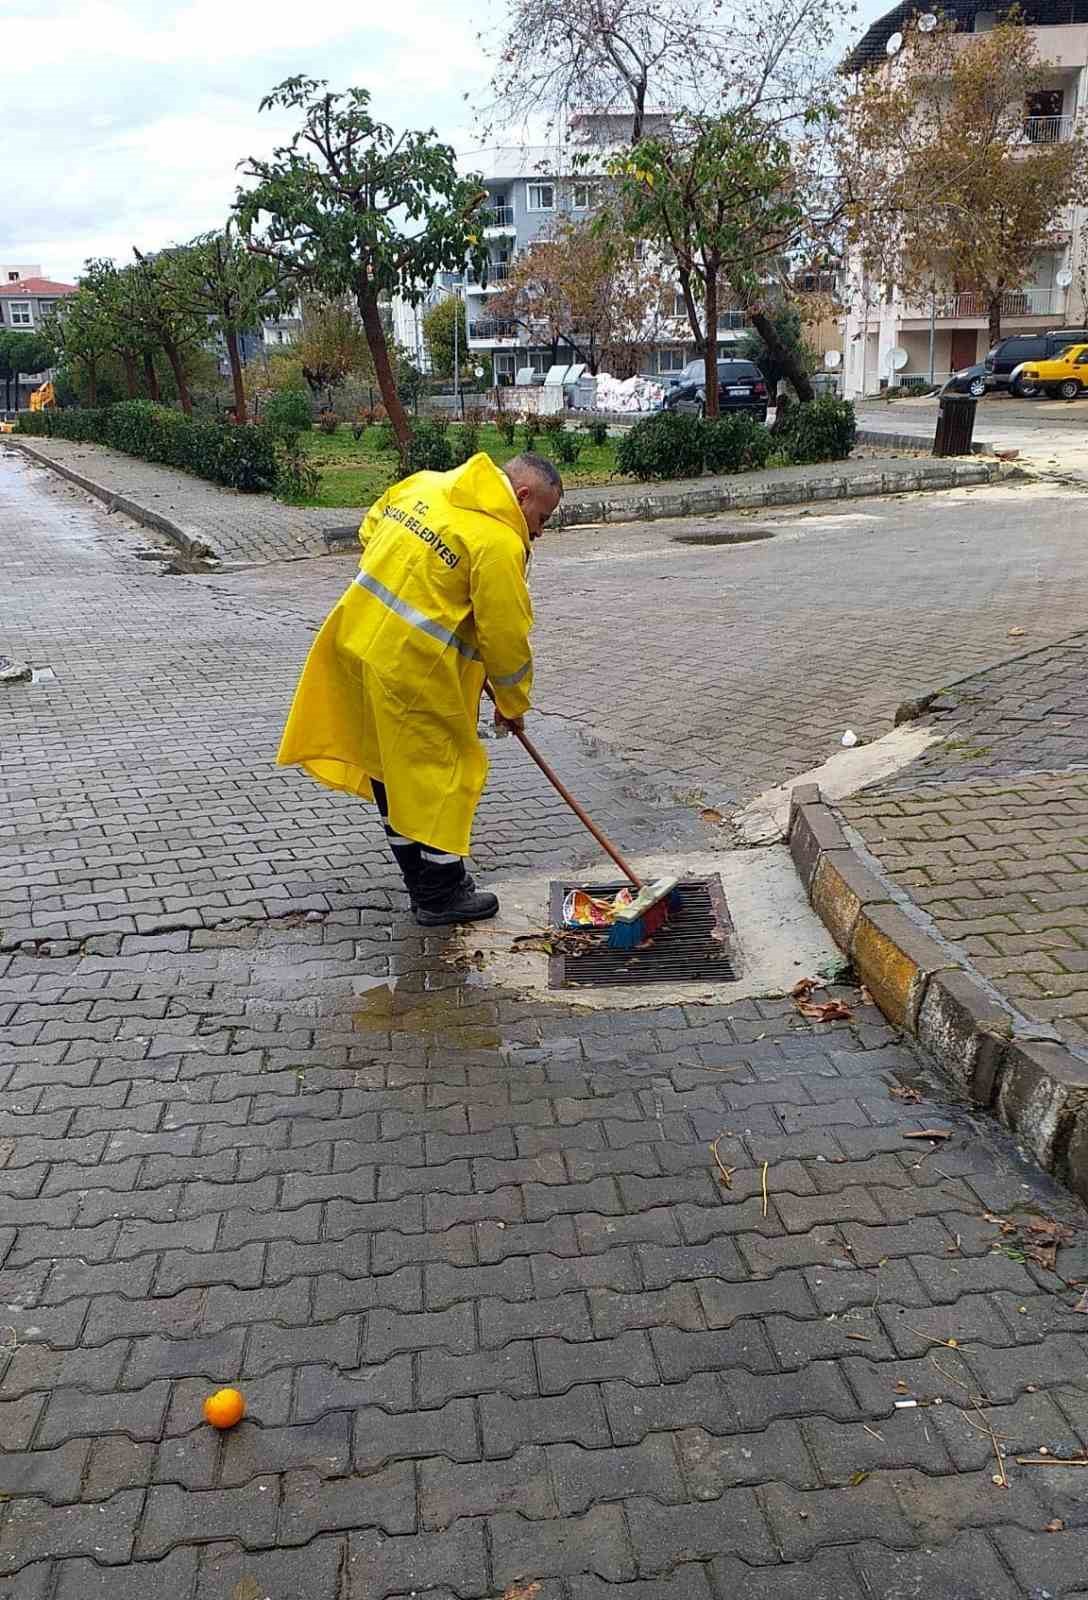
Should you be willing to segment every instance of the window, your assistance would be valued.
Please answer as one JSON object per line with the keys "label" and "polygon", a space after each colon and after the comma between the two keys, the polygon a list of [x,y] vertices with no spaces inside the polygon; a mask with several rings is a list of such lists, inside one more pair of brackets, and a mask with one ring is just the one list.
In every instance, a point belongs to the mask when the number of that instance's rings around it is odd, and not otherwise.
{"label": "window", "polygon": [[573,185],[573,205],[575,210],[592,210],[598,205],[599,191],[599,186],[594,183],[581,182]]}
{"label": "window", "polygon": [[533,211],[551,211],[555,209],[555,184],[550,183],[528,183],[528,210]]}
{"label": "window", "polygon": [[684,369],[684,358],[683,351],[677,347],[670,349],[663,349],[658,352],[657,367],[658,372],[662,374],[680,372]]}
{"label": "window", "polygon": [[1076,364],[1081,365],[1088,365],[1088,350],[1085,350],[1077,357]]}
{"label": "window", "polygon": [[17,326],[28,327],[33,326],[33,321],[31,305],[28,301],[13,301],[10,305],[10,320],[13,327]]}
{"label": "window", "polygon": [[527,363],[535,373],[546,374],[552,365],[551,351],[530,351]]}
{"label": "window", "polygon": [[673,296],[671,314],[674,317],[683,318],[687,316],[687,308],[682,291],[678,290],[673,290]]}
{"label": "window", "polygon": [[12,270],[8,272],[7,278],[9,282],[18,282],[20,278],[20,273],[16,270]]}

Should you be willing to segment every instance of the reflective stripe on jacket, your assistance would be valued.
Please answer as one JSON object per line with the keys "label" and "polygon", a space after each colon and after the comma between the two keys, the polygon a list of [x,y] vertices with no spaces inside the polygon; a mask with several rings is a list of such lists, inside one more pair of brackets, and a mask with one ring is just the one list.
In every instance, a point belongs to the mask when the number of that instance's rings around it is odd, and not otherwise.
{"label": "reflective stripe on jacket", "polygon": [[509,717],[521,716],[531,704],[532,658],[529,640],[533,617],[525,575],[529,544],[528,528],[508,479],[483,452],[450,473],[418,473],[392,487],[367,513],[360,528],[361,568],[316,637],[298,685],[277,758],[281,765],[298,764],[323,784],[372,798],[370,778],[383,782],[388,790],[391,826],[402,836],[450,853],[467,854],[474,814],[489,766],[476,730],[484,676],[492,683],[500,710]]}

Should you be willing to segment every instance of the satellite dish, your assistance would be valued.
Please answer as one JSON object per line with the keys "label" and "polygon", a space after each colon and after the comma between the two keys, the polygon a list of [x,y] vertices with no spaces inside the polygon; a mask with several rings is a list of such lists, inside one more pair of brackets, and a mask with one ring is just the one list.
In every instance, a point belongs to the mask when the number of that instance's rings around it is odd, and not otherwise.
{"label": "satellite dish", "polygon": [[840,351],[836,350],[827,350],[824,356],[824,365],[827,370],[832,371],[836,369],[841,365],[842,359],[842,355]]}
{"label": "satellite dish", "polygon": [[917,26],[919,31],[927,34],[935,30],[938,24],[938,19],[936,15],[932,13],[925,13],[919,17]]}
{"label": "satellite dish", "polygon": [[897,345],[889,351],[887,360],[892,371],[902,371],[909,363],[909,352]]}
{"label": "satellite dish", "polygon": [[903,34],[897,30],[888,39],[885,46],[886,54],[890,57],[896,55],[901,48],[903,43]]}
{"label": "satellite dish", "polygon": [[1055,280],[1058,287],[1065,289],[1069,287],[1073,281],[1073,274],[1070,268],[1066,267],[1057,272]]}

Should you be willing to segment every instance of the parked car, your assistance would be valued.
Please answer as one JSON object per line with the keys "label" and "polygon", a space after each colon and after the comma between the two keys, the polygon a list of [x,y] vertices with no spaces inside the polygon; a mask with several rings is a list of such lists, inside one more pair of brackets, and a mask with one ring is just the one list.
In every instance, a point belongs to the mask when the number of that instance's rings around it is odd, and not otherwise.
{"label": "parked car", "polygon": [[[768,407],[768,389],[762,374],[755,364],[746,360],[729,359],[717,361],[720,413],[741,411],[754,416],[765,423]],[[663,408],[685,414],[703,415],[705,411],[705,364],[699,359],[688,363],[680,374],[676,383],[664,397]]]}
{"label": "parked car", "polygon": [[1088,386],[1088,343],[1081,342],[1071,345],[1051,359],[1028,362],[1016,368],[1012,376],[1012,386],[1015,392],[1043,392],[1052,397],[1070,400],[1077,398]]}
{"label": "parked car", "polygon": [[979,398],[986,392],[988,375],[985,363],[979,362],[952,374],[942,387],[940,394],[960,393]]}
{"label": "parked car", "polygon": [[992,347],[985,359],[989,388],[1007,388],[1020,397],[1031,397],[1041,391],[1021,381],[1015,387],[1012,383],[1012,375],[1015,369],[1021,366],[1051,359],[1071,344],[1088,342],[1088,328],[1066,328],[1027,334],[1016,334],[1000,340]]}

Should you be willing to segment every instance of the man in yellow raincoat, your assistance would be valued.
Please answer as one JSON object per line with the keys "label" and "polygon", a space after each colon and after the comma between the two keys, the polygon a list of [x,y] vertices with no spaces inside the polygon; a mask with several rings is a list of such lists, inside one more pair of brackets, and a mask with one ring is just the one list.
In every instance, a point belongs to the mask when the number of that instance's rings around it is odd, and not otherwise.
{"label": "man in yellow raincoat", "polygon": [[524,453],[500,470],[484,452],[450,472],[419,472],[396,484],[365,514],[359,533],[362,553],[358,575],[325,622],[312,647],[294,697],[277,759],[280,765],[301,765],[317,782],[376,801],[419,924],[434,926],[481,920],[499,910],[496,895],[477,891],[465,868],[473,820],[489,766],[476,730],[483,684],[488,680],[496,701],[495,726],[519,728],[531,703],[532,657],[529,640],[533,617],[525,575],[531,545],[562,498],[562,481],[552,462]]}

